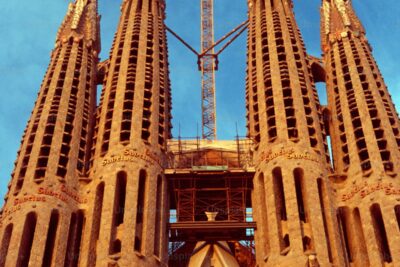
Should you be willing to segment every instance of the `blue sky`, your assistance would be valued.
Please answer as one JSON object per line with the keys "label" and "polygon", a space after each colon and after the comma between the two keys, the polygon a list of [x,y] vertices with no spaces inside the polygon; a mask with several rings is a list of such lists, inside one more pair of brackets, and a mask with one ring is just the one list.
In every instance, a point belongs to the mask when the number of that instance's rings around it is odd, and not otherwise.
{"label": "blue sky", "polygon": [[[57,30],[67,10],[69,0],[42,0],[38,1],[19,0],[15,1],[2,1],[0,8],[0,84],[2,88],[2,96],[0,102],[0,198],[5,194],[10,175],[24,128],[29,117],[48,63],[51,50],[53,46]],[[400,51],[399,47],[400,37],[400,1],[394,0],[378,1],[374,0],[353,0],[353,4],[367,31],[367,36],[374,50],[374,55],[379,65],[396,105],[400,108],[400,77],[399,73],[400,61]],[[220,56],[220,69],[217,74],[217,121],[218,135],[220,139],[231,139],[235,134],[235,124],[238,123],[239,135],[246,135],[245,124],[244,85],[245,71],[245,34]],[[196,136],[196,128],[201,126],[200,77],[197,67],[196,57],[171,36],[169,42],[171,80],[172,84],[174,137],[178,135],[179,124],[182,136]],[[167,24],[198,50],[200,42],[200,0],[167,0]],[[320,0],[294,0],[296,17],[310,54],[316,56],[320,56],[319,23],[319,10]],[[246,0],[215,0],[215,10],[216,38],[220,37],[246,19]],[[107,57],[120,12],[119,7],[121,0],[99,0],[102,19],[102,51],[101,56],[103,60]],[[325,101],[325,95],[321,89],[321,102]]]}

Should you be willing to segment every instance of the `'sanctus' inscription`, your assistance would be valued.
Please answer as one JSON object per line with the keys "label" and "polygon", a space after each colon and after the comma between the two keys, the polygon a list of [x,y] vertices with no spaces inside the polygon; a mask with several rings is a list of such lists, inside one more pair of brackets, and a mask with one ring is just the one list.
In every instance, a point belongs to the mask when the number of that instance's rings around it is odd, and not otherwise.
{"label": "'sanctus' inscription", "polygon": [[138,159],[145,161],[150,164],[152,165],[156,164],[162,167],[162,163],[160,159],[154,154],[150,151],[146,149],[145,153],[141,153],[132,149],[126,149],[123,153],[123,155],[111,156],[110,158],[106,158],[103,160],[102,165],[105,166],[113,163],[122,162],[134,162]]}
{"label": "'sanctus' inscription", "polygon": [[82,204],[87,203],[87,199],[83,198],[78,195],[78,193],[73,190],[68,188],[65,185],[61,185],[60,189],[58,190],[54,190],[50,188],[42,188],[44,187],[39,188],[38,193],[38,194],[43,195],[51,196],[56,198],[64,202],[68,203],[70,199],[71,199],[79,204]]}
{"label": "'sanctus' inscription", "polygon": [[318,158],[313,156],[308,152],[300,153],[296,152],[293,148],[287,149],[282,148],[282,149],[277,152],[271,152],[273,151],[269,150],[266,152],[262,152],[260,157],[259,164],[263,162],[267,163],[275,159],[280,157],[284,157],[290,160],[291,159],[302,159],[312,161],[319,163],[320,162]]}
{"label": "'sanctus' inscription", "polygon": [[387,195],[400,195],[400,187],[396,187],[391,183],[384,183],[380,182],[373,184],[369,184],[365,182],[359,185],[354,185],[352,189],[347,193],[342,194],[341,199],[343,201],[347,201],[351,199],[357,195],[363,198],[375,192],[380,191],[384,192]]}
{"label": "'sanctus' inscription", "polygon": [[87,203],[87,199],[79,196],[78,192],[65,186],[66,185],[61,185],[59,188],[55,189],[47,187],[42,187],[38,188],[37,194],[28,195],[20,197],[15,198],[13,202],[13,207],[4,209],[2,214],[0,217],[0,227],[3,221],[8,217],[14,213],[21,210],[23,204],[29,203],[36,204],[34,203],[47,202],[50,198],[55,198],[69,204],[71,200],[79,204]]}

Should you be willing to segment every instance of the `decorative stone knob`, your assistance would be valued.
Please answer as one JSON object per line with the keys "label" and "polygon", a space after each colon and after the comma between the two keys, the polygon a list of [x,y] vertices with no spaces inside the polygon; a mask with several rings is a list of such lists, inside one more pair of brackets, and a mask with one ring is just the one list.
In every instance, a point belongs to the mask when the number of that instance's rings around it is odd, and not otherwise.
{"label": "decorative stone knob", "polygon": [[218,212],[205,212],[206,215],[208,219],[208,221],[216,221],[216,217],[218,214]]}

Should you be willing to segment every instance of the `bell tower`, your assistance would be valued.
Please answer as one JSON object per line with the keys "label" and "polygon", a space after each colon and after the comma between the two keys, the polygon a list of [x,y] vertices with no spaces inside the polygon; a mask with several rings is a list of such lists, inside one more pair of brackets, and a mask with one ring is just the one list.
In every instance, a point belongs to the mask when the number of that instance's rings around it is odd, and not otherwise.
{"label": "bell tower", "polygon": [[253,215],[258,227],[255,234],[257,262],[266,266],[289,266],[317,262],[323,267],[335,262],[342,267],[339,238],[334,229],[335,219],[328,176],[332,173],[323,124],[322,109],[318,99],[311,70],[310,59],[306,51],[294,17],[292,1],[288,0],[249,1],[249,15],[248,56],[246,88],[248,131],[250,136],[255,142],[255,151],[254,160],[256,171],[254,179],[253,204]]}
{"label": "bell tower", "polygon": [[122,3],[120,20],[108,61],[102,63],[105,73],[101,98],[97,113],[97,121],[94,134],[94,142],[92,153],[89,191],[90,199],[87,229],[89,234],[86,239],[83,260],[87,266],[133,266],[156,266],[167,261],[167,247],[166,225],[168,218],[165,170],[166,164],[166,142],[170,135],[170,89],[168,71],[166,35],[164,26],[165,4],[163,0],[126,0]]}
{"label": "bell tower", "polygon": [[400,156],[400,129],[399,119],[381,74],[372,54],[372,49],[366,38],[365,30],[355,14],[350,1],[340,0],[324,0],[322,6],[322,24],[321,32],[324,61],[327,75],[328,104],[331,115],[329,128],[332,139],[333,160],[336,172],[333,185],[338,194],[338,221],[344,245],[347,264],[371,266],[381,266],[385,264],[399,265],[400,234],[398,230],[399,214],[399,203],[395,194],[400,188],[399,180]]}
{"label": "bell tower", "polygon": [[[100,19],[97,0],[75,0],[70,6],[58,32],[50,62],[23,137],[0,216],[0,267],[55,266],[73,267],[166,266],[284,267],[303,266],[311,267],[400,266],[400,120],[373,55],[366,33],[349,0],[321,0],[321,32],[322,60],[311,56],[306,51],[294,13],[292,0],[248,0],[248,19],[215,42],[213,36],[214,0],[201,0],[202,51],[198,52],[165,24],[165,0],[122,0],[120,19],[108,58],[100,63]],[[213,82],[219,54],[248,29],[246,83],[247,135],[244,139],[237,132],[235,140],[215,140],[215,127],[208,127],[212,135],[203,134],[203,138],[171,138],[171,97],[166,29],[196,55],[203,75],[203,100],[209,104],[202,114],[215,119]],[[328,106],[320,105],[315,84],[320,81],[326,81]],[[96,103],[96,88],[102,83],[100,103]],[[327,135],[331,138],[332,159],[328,152]],[[216,123],[205,120],[206,127]]]}
{"label": "bell tower", "polygon": [[76,266],[78,257],[82,226],[85,220],[84,215],[79,206],[87,200],[79,195],[80,181],[86,174],[91,142],[91,129],[94,122],[94,113],[96,105],[95,87],[97,74],[96,69],[100,48],[99,31],[99,20],[96,0],[78,0],[70,6],[58,33],[54,50],[52,51],[50,64],[41,86],[35,106],[24,133],[5,203],[1,216],[0,227],[0,266]]}

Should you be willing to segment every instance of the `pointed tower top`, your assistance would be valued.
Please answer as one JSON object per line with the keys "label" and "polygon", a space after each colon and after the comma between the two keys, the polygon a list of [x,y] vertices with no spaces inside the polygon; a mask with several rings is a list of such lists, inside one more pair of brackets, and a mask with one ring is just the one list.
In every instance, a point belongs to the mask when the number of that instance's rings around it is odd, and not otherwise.
{"label": "pointed tower top", "polygon": [[88,4],[88,0],[77,0],[73,11],[74,12],[72,21],[71,25],[71,29],[77,29],[82,16],[83,11],[87,4]]}
{"label": "pointed tower top", "polygon": [[98,0],[76,0],[73,4],[72,1],[69,5],[67,14],[61,26],[57,36],[56,42],[67,40],[70,36],[76,37],[80,39],[84,38],[89,41],[99,41],[99,18],[97,9],[98,9]]}
{"label": "pointed tower top", "polygon": [[347,32],[352,32],[356,36],[360,36],[365,34],[365,31],[359,19],[356,15],[353,8],[350,0],[322,0],[321,14],[322,20],[322,36],[325,36],[322,41],[327,41],[331,39],[335,39],[345,34],[347,36]]}

